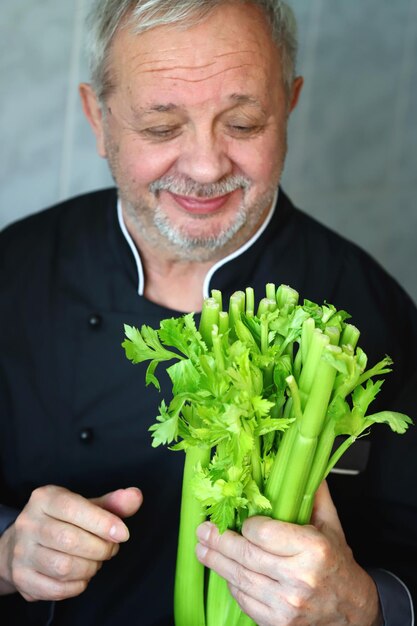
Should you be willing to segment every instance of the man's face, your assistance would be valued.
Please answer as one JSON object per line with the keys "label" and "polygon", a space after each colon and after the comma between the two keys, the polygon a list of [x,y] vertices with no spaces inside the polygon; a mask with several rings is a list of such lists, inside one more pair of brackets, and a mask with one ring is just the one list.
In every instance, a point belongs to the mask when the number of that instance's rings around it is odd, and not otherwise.
{"label": "man's face", "polygon": [[213,260],[238,247],[253,234],[269,210],[282,169],[286,151],[286,125],[291,102],[284,88],[279,52],[271,40],[269,28],[261,12],[252,5],[227,4],[219,7],[202,23],[186,29],[162,26],[135,36],[126,28],[118,31],[111,50],[111,66],[115,87],[106,99],[104,116],[96,128],[100,153],[106,157],[119,190],[126,219],[137,240],[158,248],[163,256],[190,260]]}

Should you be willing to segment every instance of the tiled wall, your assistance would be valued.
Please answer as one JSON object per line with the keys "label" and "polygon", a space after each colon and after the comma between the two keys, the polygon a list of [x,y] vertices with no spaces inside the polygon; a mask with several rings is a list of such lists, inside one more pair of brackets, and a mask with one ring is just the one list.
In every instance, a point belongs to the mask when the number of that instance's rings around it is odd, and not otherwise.
{"label": "tiled wall", "polygon": [[[416,255],[417,217],[417,0],[291,0],[299,22],[300,40],[299,72],[305,76],[305,85],[300,103],[290,122],[289,152],[283,185],[298,205],[369,250],[407,289],[417,301]],[[0,117],[1,131],[0,154],[0,227],[22,216],[74,194],[111,184],[106,163],[96,156],[94,141],[78,102],[77,83],[88,78],[82,51],[85,17],[91,0],[3,0],[0,27]]]}

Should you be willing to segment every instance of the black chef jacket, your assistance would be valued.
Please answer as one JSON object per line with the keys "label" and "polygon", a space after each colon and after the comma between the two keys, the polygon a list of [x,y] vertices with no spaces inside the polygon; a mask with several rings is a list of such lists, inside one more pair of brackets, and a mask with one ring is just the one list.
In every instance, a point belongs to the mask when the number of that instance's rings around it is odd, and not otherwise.
{"label": "black chef jacket", "polygon": [[[166,380],[161,394],[144,386],[145,364],[133,366],[126,359],[121,346],[124,324],[158,326],[161,319],[178,314],[138,296],[138,268],[117,220],[115,189],[109,189],[77,197],[8,227],[0,236],[0,503],[21,510],[34,488],[48,483],[62,485],[89,498],[120,487],[139,486],[144,492],[144,503],[137,515],[127,521],[132,537],[111,562],[106,563],[81,596],[56,603],[52,622],[58,626],[119,626],[124,623],[145,626],[172,626],[172,596],[183,454],[152,448],[148,428],[154,421],[160,398],[170,396]],[[415,412],[416,396],[417,311],[401,288],[364,252],[293,207],[282,191],[270,224],[250,248],[215,271],[208,287],[222,290],[226,298],[234,291],[253,285],[259,298],[267,282],[286,283],[298,290],[301,296],[318,302],[328,301],[352,313],[352,322],[362,330],[361,343],[372,364],[388,353],[396,363],[375,406]],[[400,438],[383,426],[375,427],[365,452],[367,467],[358,476],[334,475],[329,483],[356,558],[365,566],[387,568],[402,579],[415,597],[417,586],[417,447],[415,429]],[[0,615],[14,615],[13,625],[46,625],[52,613],[50,602],[27,603],[16,594],[0,598]]]}

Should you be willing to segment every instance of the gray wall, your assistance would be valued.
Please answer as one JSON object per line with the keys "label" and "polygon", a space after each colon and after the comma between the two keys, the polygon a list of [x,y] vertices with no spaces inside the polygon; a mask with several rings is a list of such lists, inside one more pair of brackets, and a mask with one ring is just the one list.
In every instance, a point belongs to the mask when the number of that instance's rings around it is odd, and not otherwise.
{"label": "gray wall", "polygon": [[[283,185],[298,205],[332,227],[365,247],[396,277],[417,300],[416,260],[417,204],[417,0],[291,0],[299,21],[300,43],[299,71],[306,79],[302,100],[290,123],[290,148]],[[96,156],[93,137],[82,115],[77,93],[77,82],[88,79],[82,51],[85,16],[91,0],[3,0],[0,33],[0,81],[2,93],[0,101],[1,138],[0,157],[0,227],[68,196],[111,184],[106,163]]]}

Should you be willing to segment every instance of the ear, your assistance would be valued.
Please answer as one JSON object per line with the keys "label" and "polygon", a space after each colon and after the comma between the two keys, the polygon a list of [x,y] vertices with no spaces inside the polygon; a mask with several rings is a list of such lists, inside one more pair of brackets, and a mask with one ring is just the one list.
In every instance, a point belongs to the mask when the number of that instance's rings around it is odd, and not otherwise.
{"label": "ear", "polygon": [[304,82],[303,76],[299,76],[294,79],[290,96],[289,105],[290,103],[289,110],[290,114],[294,110],[298,103],[299,98],[301,93]]}
{"label": "ear", "polygon": [[79,92],[84,113],[96,137],[96,144],[98,155],[104,158],[107,156],[105,147],[103,123],[103,117],[101,107],[96,95],[90,84],[86,83],[82,83],[79,87]]}

